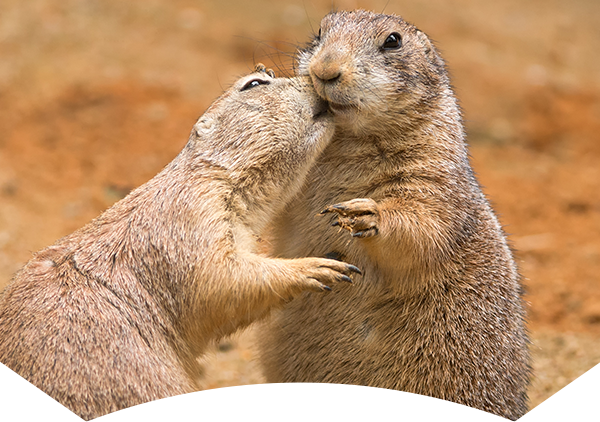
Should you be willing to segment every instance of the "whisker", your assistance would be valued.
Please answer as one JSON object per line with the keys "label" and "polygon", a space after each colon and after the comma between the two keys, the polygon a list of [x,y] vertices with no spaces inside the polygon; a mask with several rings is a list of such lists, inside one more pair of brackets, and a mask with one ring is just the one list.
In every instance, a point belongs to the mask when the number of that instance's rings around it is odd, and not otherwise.
{"label": "whisker", "polygon": [[313,27],[311,19],[309,15],[308,10],[307,10],[305,1],[303,0],[304,12],[305,10],[306,17],[310,27],[311,33],[314,34],[315,32],[314,27]]}
{"label": "whisker", "polygon": [[267,64],[263,62],[268,62],[270,67],[274,67],[277,71],[287,77],[290,75],[290,62],[293,62],[292,57],[288,57],[288,60],[283,60],[281,54],[277,53],[267,53],[262,55],[254,57],[255,62],[262,62],[266,65]]}
{"label": "whisker", "polygon": [[[280,72],[287,77],[294,73],[297,57],[298,45],[292,42],[280,41],[268,41],[254,40],[257,44],[253,57],[254,63],[268,60],[271,66],[276,68]],[[294,47],[294,51],[286,51],[272,44],[281,44]],[[259,50],[261,47],[268,51]],[[273,52],[268,52],[269,49]]]}
{"label": "whisker", "polygon": [[388,0],[383,8],[380,13],[383,14],[384,14],[385,11],[387,7],[391,1],[392,0]]}

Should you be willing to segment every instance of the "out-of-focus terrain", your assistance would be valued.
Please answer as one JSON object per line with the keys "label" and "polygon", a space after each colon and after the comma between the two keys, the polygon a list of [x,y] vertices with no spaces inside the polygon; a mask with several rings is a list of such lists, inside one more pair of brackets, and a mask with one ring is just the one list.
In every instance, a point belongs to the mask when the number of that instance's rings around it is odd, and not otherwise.
{"label": "out-of-focus terrain", "polygon": [[[526,284],[536,377],[530,391],[533,407],[600,361],[600,75],[600,2],[547,0],[479,2],[474,0],[336,1],[226,1],[156,0],[125,2],[114,0],[2,0],[0,7],[0,289],[33,253],[83,225],[132,189],[150,179],[181,150],[195,120],[226,86],[261,61],[276,68],[280,75],[290,73],[294,49],[308,40],[332,5],[338,9],[362,8],[399,14],[432,36],[446,59],[464,111],[474,169],[511,237]],[[204,388],[262,382],[251,345],[251,331],[224,343],[205,359]]]}

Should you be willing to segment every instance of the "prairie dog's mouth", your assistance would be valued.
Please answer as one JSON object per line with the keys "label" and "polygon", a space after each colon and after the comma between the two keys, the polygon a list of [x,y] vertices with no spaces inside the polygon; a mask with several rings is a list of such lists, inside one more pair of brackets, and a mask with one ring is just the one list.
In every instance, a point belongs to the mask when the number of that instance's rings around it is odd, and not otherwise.
{"label": "prairie dog's mouth", "polygon": [[330,110],[329,103],[323,99],[319,99],[317,105],[316,105],[314,110],[313,119],[318,119],[324,117],[328,115]]}

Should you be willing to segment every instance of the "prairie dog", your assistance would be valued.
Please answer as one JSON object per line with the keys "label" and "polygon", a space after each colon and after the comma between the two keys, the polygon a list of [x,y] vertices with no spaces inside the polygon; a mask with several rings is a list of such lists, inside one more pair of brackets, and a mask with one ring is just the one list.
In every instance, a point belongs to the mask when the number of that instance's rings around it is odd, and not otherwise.
{"label": "prairie dog", "polygon": [[333,123],[325,102],[318,98],[307,78],[283,79],[259,65],[256,72],[240,79],[213,104],[195,124],[186,147],[164,170],[84,227],[38,253],[14,278],[0,299],[0,361],[86,420],[151,400],[194,391],[198,357],[209,344],[267,315],[270,311],[306,290],[327,290],[338,281],[351,281],[348,275],[359,270],[354,266],[323,258],[273,259],[256,254],[257,236],[282,205],[298,190],[311,164],[332,137]]}
{"label": "prairie dog", "polygon": [[308,176],[302,190],[272,227],[273,254],[281,257],[328,256],[357,264],[365,273],[350,290],[342,284],[332,298],[306,293],[272,315],[259,337],[264,372],[268,382],[321,382],[354,384],[396,389],[450,400],[516,420],[526,412],[530,367],[522,289],[517,268],[501,227],[479,185],[470,166],[461,114],[443,60],[427,35],[397,16],[360,11],[331,13],[322,20],[319,33],[299,55],[297,73],[310,77],[318,94],[329,103],[336,122],[335,135]]}

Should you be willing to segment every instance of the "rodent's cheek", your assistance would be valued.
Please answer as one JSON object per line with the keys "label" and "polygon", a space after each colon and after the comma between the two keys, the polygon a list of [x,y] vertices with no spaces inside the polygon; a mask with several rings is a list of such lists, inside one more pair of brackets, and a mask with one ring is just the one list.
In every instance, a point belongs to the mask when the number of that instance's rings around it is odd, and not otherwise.
{"label": "rodent's cheek", "polygon": [[296,76],[309,76],[309,70],[308,65],[310,61],[311,55],[301,54],[299,58],[297,67],[296,72]]}
{"label": "rodent's cheek", "polygon": [[308,76],[310,72],[311,63],[315,61],[315,59],[319,54],[322,49],[322,45],[315,45],[307,49],[300,52],[298,56],[297,69],[296,71],[299,76]]}

